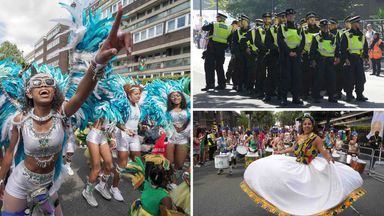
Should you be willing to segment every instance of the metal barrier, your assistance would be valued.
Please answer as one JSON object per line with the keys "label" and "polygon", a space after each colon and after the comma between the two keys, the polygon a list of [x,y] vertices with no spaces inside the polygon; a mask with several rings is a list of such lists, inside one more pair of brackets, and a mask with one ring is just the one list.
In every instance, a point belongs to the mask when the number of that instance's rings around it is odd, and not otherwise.
{"label": "metal barrier", "polygon": [[[369,175],[379,181],[384,182],[384,161],[382,160],[382,156],[384,152],[384,149],[382,148],[380,149],[375,149],[373,157],[373,160],[375,160],[375,162],[371,168],[370,166]],[[378,167],[379,166],[381,167]]]}

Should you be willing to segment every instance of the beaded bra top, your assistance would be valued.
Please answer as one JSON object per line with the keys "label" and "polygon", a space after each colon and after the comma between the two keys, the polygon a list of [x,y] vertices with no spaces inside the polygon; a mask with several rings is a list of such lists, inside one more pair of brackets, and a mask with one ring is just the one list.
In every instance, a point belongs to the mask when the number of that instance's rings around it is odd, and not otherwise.
{"label": "beaded bra top", "polygon": [[33,127],[33,119],[29,117],[29,118],[25,119],[22,129],[22,135],[24,144],[24,148],[25,154],[34,157],[45,157],[53,155],[59,153],[61,150],[61,146],[64,140],[64,134],[65,132],[60,118],[53,116],[52,119],[52,126],[48,131],[44,132],[37,132]]}
{"label": "beaded bra top", "polygon": [[176,127],[181,128],[188,122],[188,114],[186,110],[182,110],[181,112],[177,112],[173,110],[169,112],[172,118],[173,122],[173,123]]}

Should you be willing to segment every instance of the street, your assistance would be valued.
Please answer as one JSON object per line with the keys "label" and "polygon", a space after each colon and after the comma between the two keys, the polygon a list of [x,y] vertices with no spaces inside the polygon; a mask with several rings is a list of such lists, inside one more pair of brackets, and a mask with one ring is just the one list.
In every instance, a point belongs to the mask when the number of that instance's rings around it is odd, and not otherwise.
{"label": "street", "polygon": [[[203,50],[193,46],[191,56],[193,64],[192,72],[193,86],[193,98],[194,102],[193,104],[194,108],[277,108],[308,108],[312,109],[327,108],[380,108],[384,107],[384,95],[381,93],[384,85],[384,78],[383,74],[379,77],[375,76],[370,76],[371,70],[367,70],[365,74],[367,81],[365,84],[365,89],[364,94],[369,100],[365,102],[354,102],[348,103],[343,100],[339,100],[339,103],[330,103],[324,99],[319,103],[315,104],[310,101],[304,101],[304,105],[298,105],[290,103],[287,106],[281,107],[278,100],[275,96],[270,103],[264,103],[261,99],[257,99],[254,97],[239,93],[232,89],[232,85],[227,85],[226,90],[204,92],[199,89],[205,88],[205,83],[204,60],[201,58]],[[231,56],[227,52],[224,67],[225,73]],[[217,86],[217,77],[215,80]],[[290,97],[287,101],[291,101]]]}
{"label": "street", "polygon": [[[119,188],[124,198],[124,202],[119,202],[113,199],[109,201],[104,199],[95,189],[94,194],[99,205],[95,208],[90,206],[83,197],[81,193],[87,180],[90,169],[84,154],[84,149],[76,149],[71,166],[75,174],[71,176],[64,182],[59,191],[60,203],[61,203],[64,215],[78,216],[90,215],[94,216],[103,215],[111,216],[120,215],[127,215],[128,211],[128,208],[134,200],[140,198],[140,192],[133,190],[130,179],[123,177],[120,183]],[[112,179],[109,180],[111,185]]]}
{"label": "street", "polygon": [[[222,175],[217,175],[217,169],[215,169],[213,161],[208,162],[208,166],[203,166],[199,168],[194,168],[194,216],[219,216],[223,215],[260,216],[269,216],[273,215],[260,207],[250,199],[246,193],[240,188],[240,184],[243,179],[244,167],[244,162],[242,158],[240,163],[238,162],[237,167],[233,169],[233,174],[231,177],[227,168]],[[384,207],[382,204],[382,196],[384,193],[384,184],[363,173],[362,177],[364,181],[363,187],[367,192],[367,194],[354,203],[353,206],[360,214],[349,208],[339,215],[346,216],[362,215],[367,216],[376,216],[383,215]],[[384,167],[376,167],[376,169],[384,170]]]}

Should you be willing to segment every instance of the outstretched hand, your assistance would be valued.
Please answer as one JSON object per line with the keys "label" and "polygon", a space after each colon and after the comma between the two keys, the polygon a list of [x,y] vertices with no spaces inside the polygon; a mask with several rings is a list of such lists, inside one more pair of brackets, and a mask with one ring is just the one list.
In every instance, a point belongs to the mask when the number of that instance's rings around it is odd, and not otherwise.
{"label": "outstretched hand", "polygon": [[96,63],[99,64],[105,64],[114,56],[120,51],[124,49],[127,51],[127,55],[129,56],[131,54],[132,50],[132,40],[131,33],[127,32],[123,33],[118,33],[118,32],[120,25],[123,12],[121,6],[119,6],[112,28],[108,36],[105,41],[104,41],[95,58]]}

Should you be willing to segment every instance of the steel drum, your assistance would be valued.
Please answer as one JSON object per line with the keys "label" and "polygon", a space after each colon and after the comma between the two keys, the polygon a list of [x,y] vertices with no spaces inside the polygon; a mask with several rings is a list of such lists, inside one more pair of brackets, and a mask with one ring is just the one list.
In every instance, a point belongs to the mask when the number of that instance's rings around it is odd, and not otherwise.
{"label": "steel drum", "polygon": [[229,155],[224,155],[225,154],[221,155],[216,155],[214,159],[215,164],[215,168],[220,169],[230,168],[229,167]]}
{"label": "steel drum", "polygon": [[246,146],[237,146],[236,151],[241,155],[246,155],[248,151]]}
{"label": "steel drum", "polygon": [[343,152],[338,152],[338,153],[340,156],[338,160],[339,162],[343,163],[347,163],[347,153]]}
{"label": "steel drum", "polygon": [[362,160],[358,159],[359,160],[351,160],[351,168],[352,168],[361,174],[362,174],[365,168],[366,164],[366,162]]}
{"label": "steel drum", "polygon": [[245,169],[253,162],[258,159],[260,158],[258,153],[248,153],[245,157]]}
{"label": "steel drum", "polygon": [[272,155],[273,153],[273,149],[271,148],[266,148],[265,153],[265,155],[266,157]]}

